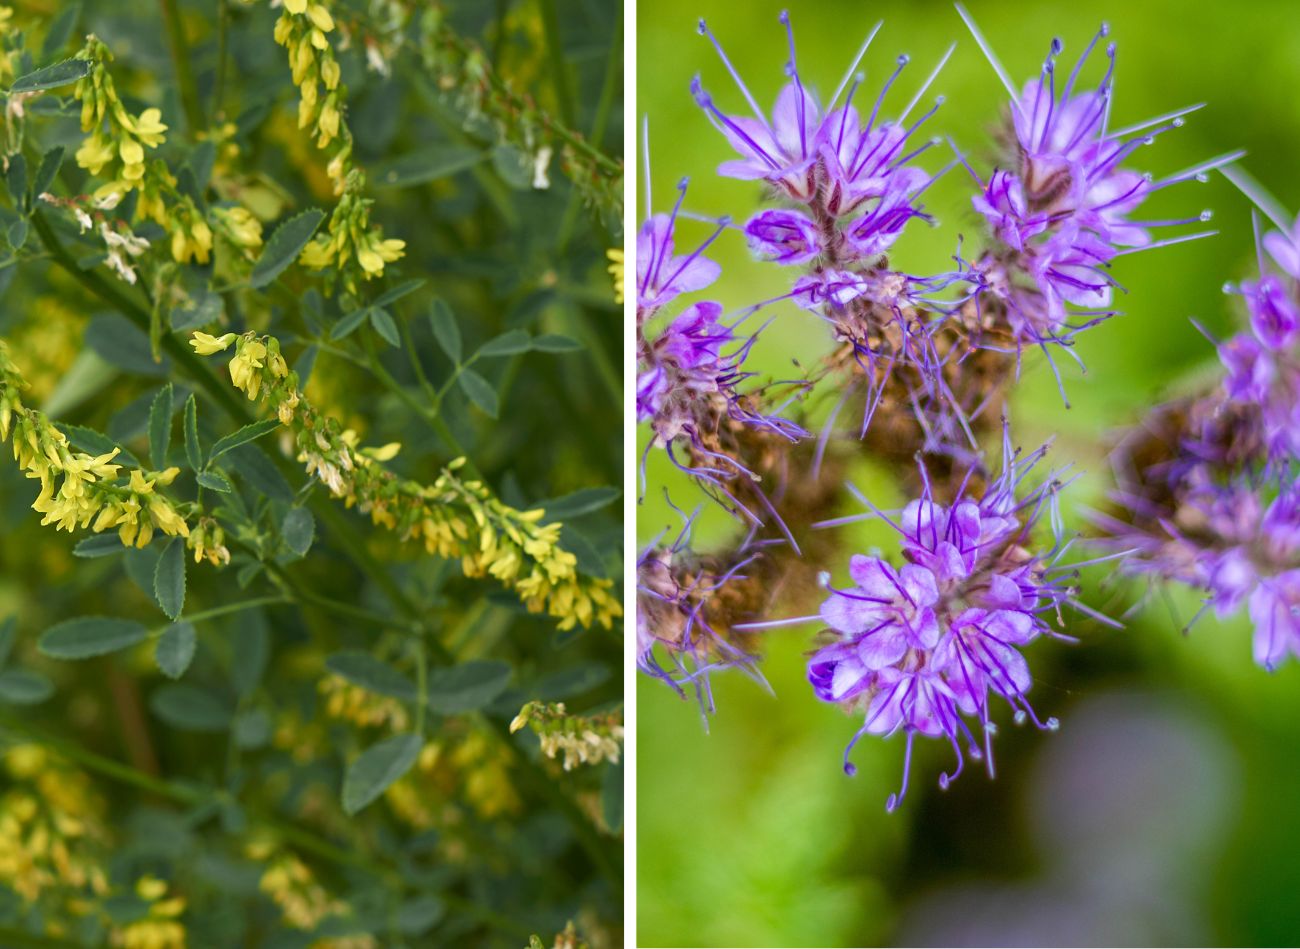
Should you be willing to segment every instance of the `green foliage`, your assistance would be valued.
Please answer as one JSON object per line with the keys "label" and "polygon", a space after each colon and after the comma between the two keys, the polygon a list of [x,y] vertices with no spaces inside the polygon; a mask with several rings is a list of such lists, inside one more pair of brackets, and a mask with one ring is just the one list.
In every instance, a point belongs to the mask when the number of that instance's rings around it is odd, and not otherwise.
{"label": "green foliage", "polygon": [[23,5],[0,23],[0,97],[4,97],[0,207],[0,442],[0,547],[0,887],[0,943],[160,946],[517,946],[579,918],[606,945],[622,941],[621,771],[609,759],[567,772],[511,720],[526,703],[562,695],[577,713],[621,722],[621,512],[621,317],[605,267],[607,249],[621,246],[621,38],[618,8],[574,0],[431,4],[300,1],[111,3]]}

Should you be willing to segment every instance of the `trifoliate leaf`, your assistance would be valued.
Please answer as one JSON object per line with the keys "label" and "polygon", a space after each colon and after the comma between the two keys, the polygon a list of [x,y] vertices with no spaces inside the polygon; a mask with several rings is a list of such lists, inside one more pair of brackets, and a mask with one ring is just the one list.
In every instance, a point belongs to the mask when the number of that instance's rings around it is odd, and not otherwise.
{"label": "trifoliate leaf", "polygon": [[474,711],[487,706],[504,691],[511,675],[511,667],[504,662],[480,660],[467,662],[454,666],[431,670],[428,681],[428,707],[441,714],[453,714]]}
{"label": "trifoliate leaf", "polygon": [[163,470],[166,466],[166,458],[170,443],[170,435],[173,404],[173,385],[169,382],[159,390],[152,403],[149,422],[150,458],[154,470]]}
{"label": "trifoliate leaf", "polygon": [[361,651],[346,651],[333,654],[326,659],[326,668],[354,684],[371,692],[407,701],[415,701],[418,693],[415,684],[405,675],[387,663]]}
{"label": "trifoliate leaf", "polygon": [[499,400],[496,392],[489,382],[482,376],[470,369],[463,369],[458,378],[459,385],[471,401],[486,414],[495,419],[499,412]]}

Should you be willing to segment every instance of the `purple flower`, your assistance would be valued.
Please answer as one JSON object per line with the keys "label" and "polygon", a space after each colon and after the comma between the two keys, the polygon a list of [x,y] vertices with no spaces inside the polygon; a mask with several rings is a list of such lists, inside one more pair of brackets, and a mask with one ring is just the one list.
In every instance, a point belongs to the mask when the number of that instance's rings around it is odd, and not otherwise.
{"label": "purple flower", "polygon": [[[833,636],[808,662],[808,677],[817,698],[864,711],[864,722],[845,752],[845,772],[855,773],[847,757],[860,735],[905,732],[908,744],[902,789],[886,805],[892,811],[905,794],[914,736],[946,737],[956,753],[957,768],[939,779],[944,788],[963,769],[965,752],[978,760],[991,752],[990,694],[1000,696],[1014,708],[1017,720],[1038,720],[1026,698],[1032,679],[1020,649],[1043,635],[1056,636],[1048,624],[1063,604],[1073,604],[1073,590],[1062,582],[1055,561],[1063,546],[1041,555],[1032,552],[1031,531],[1043,508],[1053,505],[1058,483],[1050,481],[1023,492],[1022,480],[1042,456],[1043,449],[1022,460],[1007,447],[1003,470],[978,497],[966,495],[950,506],[937,503],[926,478],[924,495],[905,506],[896,521],[885,518],[900,535],[904,564],[897,568],[880,557],[855,555],[849,560],[850,587],[831,589],[818,614]],[[974,718],[985,734],[982,750],[963,717]],[[1042,727],[1055,728],[1050,718]]]}
{"label": "purple flower", "polygon": [[854,300],[868,293],[870,285],[864,277],[854,272],[829,270],[804,276],[796,282],[792,292],[793,299],[801,308],[817,311],[826,305],[836,310],[842,309]]}
{"label": "purple flower", "polygon": [[678,213],[685,195],[687,182],[684,178],[679,185],[679,196],[671,214],[652,215],[642,226],[638,236],[636,254],[638,314],[645,318],[680,295],[704,289],[716,281],[722,270],[718,264],[701,255],[721,231],[721,227],[692,253],[682,256],[674,256],[674,230]]}
{"label": "purple flower", "polygon": [[881,254],[890,248],[900,235],[908,221],[915,217],[928,218],[922,211],[912,205],[908,197],[898,192],[883,197],[868,212],[851,222],[844,231],[845,240],[861,258],[870,258]]}
{"label": "purple flower", "polygon": [[728,116],[719,110],[696,76],[692,83],[692,94],[713,123],[740,155],[740,159],[723,163],[718,169],[719,175],[747,180],[765,179],[797,200],[808,200],[816,189],[813,171],[815,137],[821,122],[821,110],[801,81],[795,64],[793,35],[787,14],[782,13],[781,19],[788,32],[791,57],[786,70],[793,80],[780,91],[769,119],[761,109],[726,55],[721,45],[702,19],[698,31],[709,38],[756,117]]}
{"label": "purple flower", "polygon": [[1296,219],[1289,231],[1285,229],[1268,233],[1263,239],[1263,245],[1280,268],[1289,276],[1300,280],[1300,218]]}
{"label": "purple flower", "polygon": [[1150,229],[1209,220],[1209,211],[1183,220],[1135,221],[1131,216],[1156,190],[1193,178],[1204,180],[1207,171],[1235,160],[1241,153],[1228,154],[1158,181],[1121,165],[1138,149],[1185,122],[1183,117],[1200,106],[1180,110],[1118,130],[1109,126],[1116,45],[1107,44],[1108,70],[1097,89],[1078,89],[1076,83],[1087,60],[1109,29],[1103,24],[1063,82],[1057,77],[1056,58],[1063,47],[1054,39],[1039,77],[1016,89],[968,13],[959,5],[957,9],[1011,96],[1011,124],[1015,142],[1010,168],[993,171],[972,201],[1006,251],[994,250],[975,266],[974,281],[981,291],[992,292],[1007,302],[1008,322],[1020,343],[1067,342],[1075,332],[1101,321],[1093,318],[1079,327],[1067,326],[1067,307],[1078,307],[1095,318],[1110,315],[1113,282],[1104,268],[1119,255],[1207,236],[1212,232],[1191,233],[1153,242]]}
{"label": "purple flower", "polygon": [[761,258],[784,265],[805,263],[816,258],[820,252],[820,236],[814,222],[804,214],[796,211],[771,209],[760,212],[747,223],[744,229],[747,241],[752,251]]}
{"label": "purple flower", "polygon": [[1262,579],[1249,599],[1249,615],[1255,627],[1253,642],[1255,662],[1273,672],[1289,653],[1300,656],[1300,570],[1290,570],[1273,577]]}

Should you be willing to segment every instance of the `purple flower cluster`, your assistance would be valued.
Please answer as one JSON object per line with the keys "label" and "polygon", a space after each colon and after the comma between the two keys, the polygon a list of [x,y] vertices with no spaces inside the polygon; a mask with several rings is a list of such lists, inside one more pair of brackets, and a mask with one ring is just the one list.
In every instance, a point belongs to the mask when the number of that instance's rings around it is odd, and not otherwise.
{"label": "purple flower cluster", "polygon": [[[986,758],[992,775],[990,697],[999,696],[1013,707],[1017,721],[1028,719],[1041,727],[1056,728],[1055,720],[1039,721],[1026,697],[1033,680],[1020,649],[1042,636],[1059,636],[1048,624],[1064,604],[1074,604],[1068,573],[1055,562],[1064,547],[1060,543],[1047,554],[1034,554],[1031,533],[1044,508],[1054,510],[1059,481],[1051,479],[1026,492],[1020,485],[1046,449],[1020,460],[1007,443],[1003,471],[978,498],[962,488],[954,505],[937,504],[927,481],[922,497],[909,503],[895,521],[881,514],[900,536],[904,563],[898,568],[879,556],[854,555],[849,561],[850,586],[831,590],[819,613],[833,638],[808,660],[808,678],[818,699],[863,711],[864,722],[845,751],[845,772],[856,772],[848,756],[861,735],[905,733],[907,746],[902,789],[886,803],[892,811],[905,795],[914,737],[946,737],[957,756],[956,769],[939,778],[944,789],[964,769],[963,742],[972,759]],[[983,732],[983,749],[965,719],[972,718]]]}
{"label": "purple flower cluster", "polygon": [[[650,336],[650,326],[663,309],[682,295],[707,288],[719,277],[720,267],[702,254],[727,225],[723,221],[711,237],[689,254],[676,255],[674,233],[687,187],[683,180],[672,214],[651,214],[639,232],[637,246],[637,324],[638,368],[636,397],[638,421],[649,425],[655,435],[649,447],[662,446],[677,465],[698,479],[722,491],[735,506],[751,512],[723,487],[723,482],[748,473],[734,457],[723,452],[717,433],[729,422],[794,440],[805,434],[801,428],[781,418],[758,411],[739,387],[753,375],[742,368],[755,337],[742,337],[723,320],[723,306],[713,301],[692,302],[655,335]],[[673,448],[679,440],[686,445],[686,458],[680,458]]]}
{"label": "purple flower cluster", "polygon": [[[780,91],[770,115],[764,112],[732,65],[721,44],[701,20],[699,31],[710,39],[754,116],[724,114],[696,77],[692,85],[693,95],[718,129],[741,157],[718,166],[720,176],[767,181],[776,195],[794,207],[761,211],[744,226],[744,234],[756,256],[784,265],[811,265],[812,278],[824,284],[817,294],[803,294],[802,303],[812,309],[828,301],[841,310],[870,290],[867,275],[912,218],[927,218],[917,201],[935,177],[912,163],[935,143],[931,139],[911,148],[915,133],[935,113],[933,108],[909,125],[906,119],[937,74],[938,68],[896,120],[882,119],[881,110],[887,93],[909,59],[903,55],[864,121],[853,102],[863,78],[850,79],[880,27],[870,33],[829,104],[823,107],[802,79],[797,68],[793,31],[787,13],[780,18],[787,32],[790,56],[785,69],[791,81]],[[848,88],[843,105],[836,104]]]}
{"label": "purple flower cluster", "polygon": [[[1249,328],[1217,344],[1224,373],[1220,388],[1187,404],[1157,412],[1151,424],[1120,444],[1116,458],[1122,516],[1104,515],[1097,519],[1114,547],[1126,550],[1125,571],[1184,584],[1205,592],[1206,606],[1225,618],[1245,603],[1254,628],[1254,658],[1271,671],[1290,654],[1300,656],[1300,493],[1295,469],[1300,450],[1300,254],[1296,251],[1300,233],[1294,225],[1264,235],[1260,255],[1260,276],[1235,288],[1245,302]],[[1158,438],[1167,461],[1142,468],[1133,458],[1152,454],[1149,444]],[[1271,270],[1264,259],[1265,248],[1278,269]]]}
{"label": "purple flower cluster", "polygon": [[[1182,124],[1196,105],[1121,129],[1109,128],[1116,46],[1106,45],[1107,70],[1096,89],[1078,89],[1080,74],[1095,48],[1109,33],[1104,24],[1061,84],[1055,63],[1063,45],[1054,39],[1041,73],[1018,93],[969,14],[959,6],[958,10],[1011,96],[1011,168],[992,171],[973,200],[1000,246],[976,262],[969,279],[1005,307],[1007,321],[1019,346],[1068,341],[1073,333],[1111,315],[1113,281],[1108,265],[1120,255],[1209,235],[1205,232],[1153,241],[1151,229],[1209,220],[1209,211],[1185,220],[1159,221],[1132,220],[1131,216],[1152,193],[1179,182],[1203,177],[1211,169],[1235,160],[1241,153],[1233,153],[1157,181],[1147,174],[1122,167],[1136,150]],[[1069,323],[1072,313],[1089,319],[1077,327]]]}

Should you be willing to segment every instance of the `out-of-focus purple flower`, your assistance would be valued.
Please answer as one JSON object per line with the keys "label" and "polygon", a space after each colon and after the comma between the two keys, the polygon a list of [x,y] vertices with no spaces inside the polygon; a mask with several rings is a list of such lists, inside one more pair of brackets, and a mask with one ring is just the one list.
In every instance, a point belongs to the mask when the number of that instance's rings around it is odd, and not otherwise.
{"label": "out-of-focus purple flower", "polygon": [[1280,268],[1289,276],[1300,280],[1300,218],[1296,219],[1289,230],[1272,231],[1264,236],[1263,245]]}
{"label": "out-of-focus purple flower", "polygon": [[816,258],[820,252],[820,237],[815,223],[804,214],[797,211],[778,209],[769,209],[759,213],[746,224],[744,230],[747,241],[752,251],[761,258],[783,265],[791,265],[805,263]]}
{"label": "out-of-focus purple flower", "polygon": [[[1063,605],[1074,603],[1072,590],[1055,561],[1064,547],[1059,541],[1049,553],[1035,553],[1031,532],[1041,512],[1054,506],[1059,483],[1051,479],[1026,492],[1021,483],[1045,451],[1020,459],[1007,445],[1003,470],[978,497],[965,494],[953,505],[936,502],[926,479],[924,495],[905,506],[895,521],[880,513],[900,535],[904,564],[897,568],[880,557],[856,555],[849,560],[850,587],[831,589],[818,614],[834,638],[808,660],[808,677],[817,698],[863,711],[865,721],[845,751],[845,771],[855,773],[847,757],[862,734],[887,735],[902,730],[908,743],[902,789],[886,803],[892,811],[905,794],[914,736],[947,737],[957,757],[956,769],[939,780],[943,788],[963,770],[964,752],[977,760],[987,755],[992,774],[989,694],[1000,696],[1014,708],[1017,721],[1028,719],[1052,729],[1056,720],[1038,721],[1026,698],[1032,679],[1019,649],[1044,635],[1056,636],[1050,625]],[[982,749],[964,718],[973,718],[984,732]]]}
{"label": "out-of-focus purple flower", "polygon": [[1253,642],[1255,662],[1273,672],[1289,653],[1300,657],[1300,568],[1262,579],[1249,598],[1249,614],[1255,628]]}

